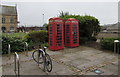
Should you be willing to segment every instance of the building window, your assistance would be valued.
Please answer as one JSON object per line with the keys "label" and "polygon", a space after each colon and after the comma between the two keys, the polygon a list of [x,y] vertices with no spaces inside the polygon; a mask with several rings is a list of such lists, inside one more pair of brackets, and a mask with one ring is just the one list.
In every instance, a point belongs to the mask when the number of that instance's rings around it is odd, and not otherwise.
{"label": "building window", "polygon": [[10,28],[10,31],[14,31],[14,27],[12,25]]}
{"label": "building window", "polygon": [[5,17],[2,18],[2,23],[5,23]]}
{"label": "building window", "polygon": [[14,18],[12,16],[10,19],[10,23],[14,23]]}
{"label": "building window", "polygon": [[1,27],[2,32],[5,32],[6,28],[7,27]]}

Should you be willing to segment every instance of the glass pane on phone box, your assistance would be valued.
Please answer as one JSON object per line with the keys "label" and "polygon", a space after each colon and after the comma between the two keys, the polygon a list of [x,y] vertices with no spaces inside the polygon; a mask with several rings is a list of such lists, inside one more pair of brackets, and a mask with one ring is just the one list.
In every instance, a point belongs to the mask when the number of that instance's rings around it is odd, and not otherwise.
{"label": "glass pane on phone box", "polygon": [[74,42],[74,44],[76,43],[78,42]]}
{"label": "glass pane on phone box", "polygon": [[78,32],[73,32],[76,33]]}
{"label": "glass pane on phone box", "polygon": [[73,29],[73,31],[77,31],[77,29]]}
{"label": "glass pane on phone box", "polygon": [[52,24],[49,25],[52,26]]}
{"label": "glass pane on phone box", "polygon": [[78,34],[72,34],[76,36]]}
{"label": "glass pane on phone box", "polygon": [[77,41],[75,38],[73,41]]}
{"label": "glass pane on phone box", "polygon": [[59,44],[60,47],[62,44]]}
{"label": "glass pane on phone box", "polygon": [[57,26],[61,26],[61,24],[57,24]]}
{"label": "glass pane on phone box", "polygon": [[78,26],[74,24],[73,26]]}

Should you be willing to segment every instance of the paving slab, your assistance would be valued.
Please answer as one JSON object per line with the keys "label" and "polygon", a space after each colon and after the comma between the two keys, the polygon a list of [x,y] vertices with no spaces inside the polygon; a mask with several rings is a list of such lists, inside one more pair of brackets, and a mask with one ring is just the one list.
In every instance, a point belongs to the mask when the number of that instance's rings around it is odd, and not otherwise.
{"label": "paving slab", "polygon": [[65,69],[59,70],[61,71],[56,72],[58,76],[59,75],[72,75],[74,72],[69,69],[63,68]]}
{"label": "paving slab", "polygon": [[69,62],[68,63],[73,65],[74,66],[78,66],[84,64],[88,64],[89,60],[84,58],[80,58]]}
{"label": "paving slab", "polygon": [[93,72],[89,72],[86,74],[84,75],[99,75]]}
{"label": "paving slab", "polygon": [[14,68],[14,64],[10,64],[12,65],[8,65],[2,66],[2,75],[15,75]]}
{"label": "paving slab", "polygon": [[[90,68],[91,67],[99,66],[100,64],[102,65],[104,66],[100,67],[98,67],[96,68],[104,71],[104,73],[100,75],[114,75],[118,74],[118,62],[117,55],[114,54],[110,52],[106,52],[99,50],[97,50],[93,48],[82,46],[78,46],[80,47],[72,48],[66,48],[62,50],[56,51],[52,51],[47,49],[47,53],[51,56],[52,60],[53,68],[52,72],[48,73],[43,71],[42,65],[41,64],[39,68],[37,64],[37,62],[36,64],[32,58],[32,53],[33,51],[28,52],[28,56],[24,53],[19,53],[20,58],[20,62],[21,74],[24,75],[74,75],[72,74],[81,75],[97,75],[96,73],[92,72],[91,71],[87,72],[85,70]],[[13,55],[12,53],[11,58],[10,60],[8,56],[7,58],[7,55],[4,55],[2,58],[3,62],[2,60],[3,67],[2,69],[3,75],[14,75],[14,53]],[[109,62],[108,64],[104,65],[105,62]],[[112,60],[113,58],[117,58],[113,60]]]}
{"label": "paving slab", "polygon": [[118,66],[116,65],[110,64],[106,66],[105,66],[99,69],[102,70],[105,72],[101,75],[114,75],[112,74],[117,75],[118,75]]}

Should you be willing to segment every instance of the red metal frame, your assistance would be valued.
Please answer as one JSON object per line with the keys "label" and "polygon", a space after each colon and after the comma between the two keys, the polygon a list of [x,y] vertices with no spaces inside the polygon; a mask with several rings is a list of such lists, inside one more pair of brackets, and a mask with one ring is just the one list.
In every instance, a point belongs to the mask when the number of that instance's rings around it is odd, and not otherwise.
{"label": "red metal frame", "polygon": [[72,47],[80,46],[79,45],[79,27],[78,20],[77,20],[73,18],[70,18],[66,20],[65,23],[65,46]]}
{"label": "red metal frame", "polygon": [[49,41],[48,39],[49,43],[48,41],[49,47],[49,49],[52,50],[57,50],[64,49],[64,30],[63,26],[64,24],[63,19],[62,19],[58,17],[53,17],[55,18],[50,18],[49,21],[48,33],[49,39],[48,37]]}

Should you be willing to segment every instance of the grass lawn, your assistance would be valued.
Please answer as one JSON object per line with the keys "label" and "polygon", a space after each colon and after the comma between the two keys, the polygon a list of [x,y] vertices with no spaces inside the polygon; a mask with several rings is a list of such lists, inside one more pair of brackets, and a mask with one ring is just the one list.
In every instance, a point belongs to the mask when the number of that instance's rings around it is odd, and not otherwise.
{"label": "grass lawn", "polygon": [[20,32],[18,33],[2,33],[2,35],[5,35],[11,37],[22,37],[23,38],[27,33]]}

